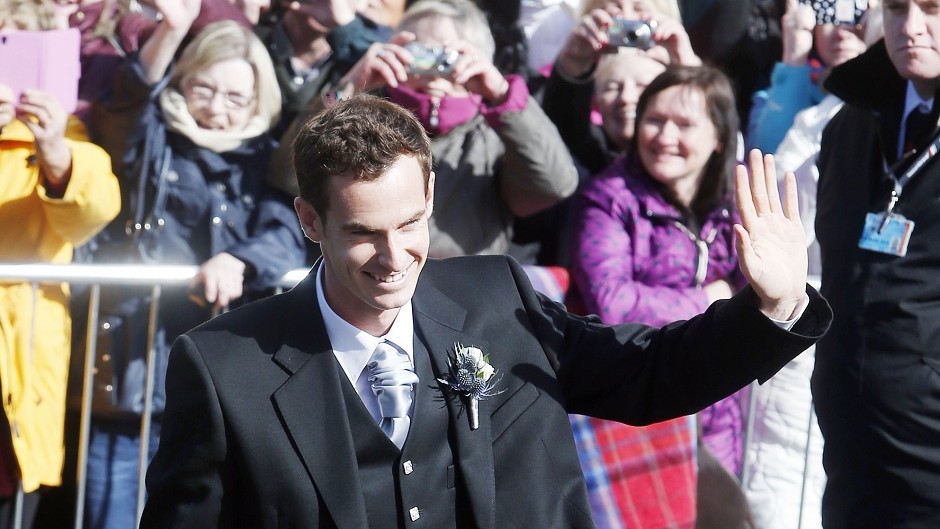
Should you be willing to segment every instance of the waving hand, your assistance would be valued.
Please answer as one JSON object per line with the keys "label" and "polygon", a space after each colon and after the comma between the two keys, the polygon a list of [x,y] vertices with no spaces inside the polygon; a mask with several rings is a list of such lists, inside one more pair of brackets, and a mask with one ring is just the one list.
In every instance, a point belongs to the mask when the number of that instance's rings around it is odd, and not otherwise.
{"label": "waving hand", "polygon": [[760,299],[760,309],[769,317],[780,320],[788,320],[804,296],[807,273],[807,255],[803,228],[799,215],[795,177],[790,171],[785,176],[785,199],[782,205],[777,188],[775,167],[772,155],[763,155],[756,149],[749,153],[750,178],[744,165],[736,169],[736,201],[742,224],[735,225],[736,241],[741,269]]}

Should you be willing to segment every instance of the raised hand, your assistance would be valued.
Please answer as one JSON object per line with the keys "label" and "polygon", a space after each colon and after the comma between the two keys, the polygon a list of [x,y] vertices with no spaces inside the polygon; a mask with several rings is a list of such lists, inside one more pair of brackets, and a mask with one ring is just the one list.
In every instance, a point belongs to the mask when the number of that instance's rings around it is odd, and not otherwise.
{"label": "raised hand", "polygon": [[804,296],[807,273],[807,256],[804,231],[799,215],[795,177],[791,171],[786,173],[784,186],[785,200],[782,205],[777,188],[776,170],[772,155],[763,155],[755,148],[749,154],[750,178],[744,165],[737,167],[735,177],[737,206],[742,223],[735,225],[737,251],[741,269],[760,299],[760,310],[773,319],[786,320],[791,318]]}
{"label": "raised hand", "polygon": [[462,85],[470,92],[478,94],[489,104],[494,106],[503,103],[507,97],[509,85],[507,81],[488,57],[483,57],[469,42],[459,42],[452,46],[460,52],[460,57],[455,66],[453,74],[454,83]]}
{"label": "raised hand", "polygon": [[337,86],[357,92],[366,91],[385,86],[397,87],[399,83],[405,82],[408,77],[408,66],[413,60],[411,53],[403,47],[407,43],[415,40],[414,34],[407,32],[400,32],[392,37],[388,43],[373,43],[366,52],[341,79]]}
{"label": "raised hand", "polygon": [[613,20],[613,13],[602,9],[594,9],[582,18],[580,22],[569,35],[559,51],[555,65],[560,73],[570,78],[577,78],[581,77],[591,70],[603,52],[616,51],[616,48],[608,48],[609,40],[607,32]]}
{"label": "raised hand", "polygon": [[17,116],[30,130],[34,134],[36,149],[36,157],[42,174],[48,183],[57,188],[63,188],[67,183],[71,167],[71,151],[65,139],[65,133],[68,116],[55,97],[48,93],[36,90],[27,90],[21,95],[15,111]]}
{"label": "raised hand", "polygon": [[801,3],[797,0],[787,0],[785,12],[781,19],[783,48],[782,62],[794,66],[801,66],[805,65],[811,51],[813,43],[813,31],[816,21],[814,12],[811,6]]}

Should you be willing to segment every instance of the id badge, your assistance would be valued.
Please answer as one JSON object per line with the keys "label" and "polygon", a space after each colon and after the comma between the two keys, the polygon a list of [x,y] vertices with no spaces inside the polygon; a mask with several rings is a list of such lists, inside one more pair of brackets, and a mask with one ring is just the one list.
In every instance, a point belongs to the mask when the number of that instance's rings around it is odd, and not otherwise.
{"label": "id badge", "polygon": [[914,227],[914,222],[907,219],[903,216],[898,214],[888,214],[884,212],[867,214],[862,235],[858,245],[862,249],[898,256],[906,256],[909,240]]}

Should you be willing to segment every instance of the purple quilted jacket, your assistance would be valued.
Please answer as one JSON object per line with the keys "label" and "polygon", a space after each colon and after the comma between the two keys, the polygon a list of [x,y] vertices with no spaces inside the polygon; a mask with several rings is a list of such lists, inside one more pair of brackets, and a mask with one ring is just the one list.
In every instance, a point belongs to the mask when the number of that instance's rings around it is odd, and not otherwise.
{"label": "purple quilted jacket", "polygon": [[[727,279],[736,290],[746,282],[737,265],[732,226],[738,220],[728,198],[727,205],[711,212],[696,233],[689,229],[678,209],[666,201],[645,171],[628,156],[614,163],[586,184],[580,195],[576,214],[571,263],[575,288],[587,313],[596,314],[606,323],[637,322],[658,326],[691,317],[704,311],[708,302],[702,286],[718,279]],[[706,443],[732,473],[738,473],[741,463],[743,416],[739,393],[721,401],[701,415]]]}

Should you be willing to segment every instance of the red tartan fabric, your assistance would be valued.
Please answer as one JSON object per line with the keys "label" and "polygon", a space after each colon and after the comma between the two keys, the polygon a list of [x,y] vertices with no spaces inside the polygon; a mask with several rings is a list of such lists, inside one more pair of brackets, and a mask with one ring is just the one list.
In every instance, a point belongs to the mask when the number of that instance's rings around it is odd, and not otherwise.
{"label": "red tartan fabric", "polygon": [[692,417],[680,418],[644,427],[633,427],[597,419],[572,416],[572,423],[588,487],[591,504],[598,529],[691,529],[695,527],[696,505],[695,423]]}

